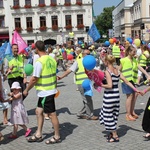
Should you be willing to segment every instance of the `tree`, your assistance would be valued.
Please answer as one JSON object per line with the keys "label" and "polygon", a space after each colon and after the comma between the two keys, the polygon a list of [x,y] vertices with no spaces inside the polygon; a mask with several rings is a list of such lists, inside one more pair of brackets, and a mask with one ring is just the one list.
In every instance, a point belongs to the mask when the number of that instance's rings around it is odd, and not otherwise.
{"label": "tree", "polygon": [[108,37],[108,30],[113,28],[112,23],[112,11],[114,10],[115,6],[111,6],[113,7],[108,7],[104,8],[102,13],[99,15],[97,17],[95,21],[95,23],[97,27],[97,28],[99,31],[101,35],[107,35]]}

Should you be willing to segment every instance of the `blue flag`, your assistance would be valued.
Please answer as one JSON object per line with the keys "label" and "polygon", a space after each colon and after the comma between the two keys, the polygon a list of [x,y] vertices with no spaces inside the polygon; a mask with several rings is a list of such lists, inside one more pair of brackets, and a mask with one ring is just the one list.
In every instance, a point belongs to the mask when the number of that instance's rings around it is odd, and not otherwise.
{"label": "blue flag", "polygon": [[93,23],[91,27],[88,32],[88,35],[92,38],[94,42],[96,41],[101,37],[99,32],[98,32],[97,28],[94,23]]}
{"label": "blue flag", "polygon": [[9,62],[11,60],[13,55],[12,52],[11,46],[9,42],[8,41],[7,47],[5,51],[5,57]]}
{"label": "blue flag", "polygon": [[2,64],[5,56],[5,51],[7,46],[7,42],[5,42],[0,48],[0,64]]}

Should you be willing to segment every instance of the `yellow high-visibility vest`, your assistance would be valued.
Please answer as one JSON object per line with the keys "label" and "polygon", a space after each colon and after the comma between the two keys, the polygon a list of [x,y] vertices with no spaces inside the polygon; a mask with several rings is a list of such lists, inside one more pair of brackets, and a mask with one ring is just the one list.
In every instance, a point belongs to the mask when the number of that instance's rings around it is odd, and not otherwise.
{"label": "yellow high-visibility vest", "polygon": [[116,58],[120,58],[120,50],[119,46],[115,45],[114,45],[112,49],[112,55]]}
{"label": "yellow high-visibility vest", "polygon": [[78,70],[75,74],[76,84],[82,84],[83,81],[88,78],[85,72],[84,65],[83,67],[82,60],[84,59],[81,58],[76,60],[78,64]]}
{"label": "yellow high-visibility vest", "polygon": [[40,78],[39,77],[38,81],[35,86],[36,90],[44,90],[42,91],[52,90],[56,88],[56,74],[57,64],[54,58],[53,58],[48,55],[45,55],[41,57],[36,61],[39,61],[42,65],[42,70]]}
{"label": "yellow high-visibility vest", "polygon": [[135,84],[137,82],[138,72],[138,63],[136,59],[134,58],[132,59],[132,63],[128,57],[124,57],[126,58],[122,58],[120,61],[120,62],[122,66],[122,71],[121,71],[124,77],[129,81],[133,81]]}
{"label": "yellow high-visibility vest", "polygon": [[10,78],[23,77],[24,75],[24,68],[23,67],[24,63],[23,56],[22,55],[18,55],[18,56],[13,58],[13,59],[9,61],[8,66],[9,64],[9,67],[13,66],[12,72],[7,76],[9,80]]}

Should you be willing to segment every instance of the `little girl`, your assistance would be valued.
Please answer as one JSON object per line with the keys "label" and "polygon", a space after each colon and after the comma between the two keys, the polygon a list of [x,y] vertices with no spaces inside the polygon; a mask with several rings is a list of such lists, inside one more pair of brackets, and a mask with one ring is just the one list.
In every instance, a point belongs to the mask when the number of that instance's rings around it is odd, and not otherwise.
{"label": "little girl", "polygon": [[126,80],[124,76],[118,71],[119,70],[112,65],[115,63],[115,57],[111,55],[106,55],[104,62],[105,66],[107,67],[105,73],[105,74],[107,82],[108,83],[100,85],[104,88],[105,88],[103,98],[103,102],[101,110],[99,120],[100,118],[100,124],[103,124],[105,127],[106,131],[110,131],[110,132],[107,138],[107,142],[119,142],[119,137],[118,137],[116,129],[117,129],[117,123],[119,114],[120,104],[120,97],[118,85],[120,78],[135,91],[139,92],[130,82]]}
{"label": "little girl", "polygon": [[21,88],[19,82],[13,82],[11,89],[13,91],[8,95],[12,97],[8,99],[10,100],[8,101],[11,101],[11,115],[10,122],[13,124],[14,128],[12,134],[8,137],[12,139],[17,138],[17,134],[18,126],[20,126],[26,131],[25,133],[25,137],[29,136],[30,132],[31,134],[31,129],[27,128],[28,127],[24,124],[28,124],[29,122],[28,118],[27,113],[23,104],[23,97],[21,92]]}

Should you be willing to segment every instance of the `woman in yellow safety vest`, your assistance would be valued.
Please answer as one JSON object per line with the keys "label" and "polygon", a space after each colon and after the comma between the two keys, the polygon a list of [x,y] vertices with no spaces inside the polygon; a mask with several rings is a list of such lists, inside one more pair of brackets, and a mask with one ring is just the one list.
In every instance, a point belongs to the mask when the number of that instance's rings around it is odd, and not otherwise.
{"label": "woman in yellow safety vest", "polygon": [[[148,49],[149,48],[145,45],[141,47],[142,53],[142,54],[139,59],[139,63],[141,67],[142,67],[145,71],[147,66],[148,60],[150,56]],[[142,73],[143,77],[144,82],[146,79],[145,75],[143,74]]]}
{"label": "woman in yellow safety vest", "polygon": [[[120,62],[120,70],[125,78],[135,86],[136,81],[137,83],[138,69],[148,77],[149,80],[150,78],[150,77],[148,73],[139,65],[137,60],[133,57],[136,55],[136,48],[131,45],[129,46],[128,46],[125,52],[125,56],[127,57],[121,59]],[[135,121],[138,117],[134,110],[136,99],[135,93],[137,93],[122,81],[122,91],[124,95],[125,93],[127,98],[126,101],[126,120],[133,121]]]}

